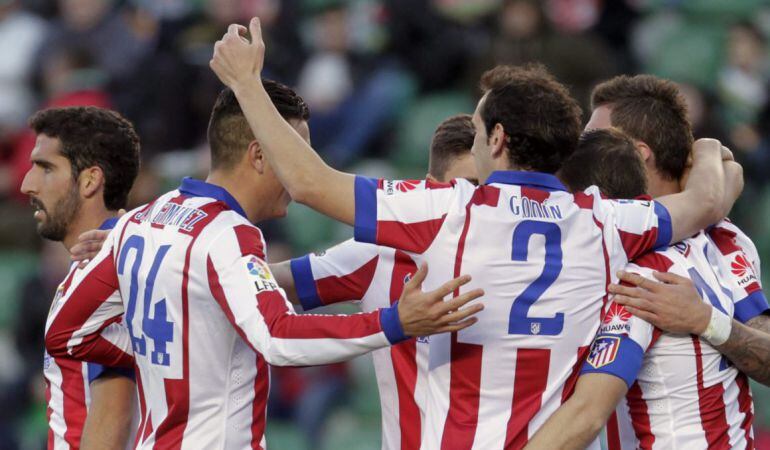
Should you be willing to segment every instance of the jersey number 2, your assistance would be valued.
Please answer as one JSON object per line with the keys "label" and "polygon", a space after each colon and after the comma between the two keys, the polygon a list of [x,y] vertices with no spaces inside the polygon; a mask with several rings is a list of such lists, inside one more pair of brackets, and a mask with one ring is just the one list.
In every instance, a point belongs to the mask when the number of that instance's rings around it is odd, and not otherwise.
{"label": "jersey number 2", "polygon": [[145,281],[141,330],[137,333],[133,328],[133,321],[136,311],[136,304],[138,293],[138,277],[144,250],[144,238],[137,235],[131,235],[127,240],[120,255],[118,267],[118,272],[121,276],[124,272],[127,256],[130,250],[135,250],[135,256],[131,270],[131,278],[126,316],[126,323],[131,336],[134,354],[146,355],[146,338],[153,340],[153,348],[150,359],[152,364],[164,366],[170,366],[170,355],[167,351],[167,344],[173,341],[173,323],[168,320],[166,300],[162,299],[153,306],[153,317],[150,317],[150,309],[155,281],[162,262],[171,245],[160,246],[155,256],[149,273]]}
{"label": "jersey number 2", "polygon": [[528,316],[530,308],[557,279],[562,269],[561,229],[553,223],[528,220],[520,223],[513,232],[511,259],[515,261],[527,261],[529,241],[533,235],[542,235],[545,239],[545,262],[543,270],[536,280],[529,285],[514,301],[510,310],[509,329],[509,334],[524,335],[547,335],[551,336],[560,334],[564,324],[564,314],[560,312],[551,318],[533,317]]}

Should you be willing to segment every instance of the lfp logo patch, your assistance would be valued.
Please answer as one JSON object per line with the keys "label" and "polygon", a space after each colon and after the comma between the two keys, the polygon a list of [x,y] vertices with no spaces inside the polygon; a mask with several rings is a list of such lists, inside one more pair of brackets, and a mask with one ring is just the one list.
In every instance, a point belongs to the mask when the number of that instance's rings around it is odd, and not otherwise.
{"label": "lfp logo patch", "polygon": [[258,292],[275,290],[278,289],[278,285],[273,278],[266,264],[254,256],[251,257],[246,264],[246,268],[250,275],[256,278],[254,282]]}
{"label": "lfp logo patch", "polygon": [[591,366],[598,369],[615,361],[620,344],[620,337],[602,336],[596,338],[593,345],[587,361]]}

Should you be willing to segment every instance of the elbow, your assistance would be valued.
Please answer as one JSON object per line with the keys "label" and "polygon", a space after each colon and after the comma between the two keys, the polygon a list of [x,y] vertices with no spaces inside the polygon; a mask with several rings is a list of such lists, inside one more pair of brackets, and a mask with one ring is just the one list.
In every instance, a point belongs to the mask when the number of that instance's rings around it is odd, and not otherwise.
{"label": "elbow", "polygon": [[48,354],[53,357],[61,357],[68,356],[67,349],[67,342],[68,340],[64,333],[58,333],[52,330],[49,330],[45,337],[45,347]]}

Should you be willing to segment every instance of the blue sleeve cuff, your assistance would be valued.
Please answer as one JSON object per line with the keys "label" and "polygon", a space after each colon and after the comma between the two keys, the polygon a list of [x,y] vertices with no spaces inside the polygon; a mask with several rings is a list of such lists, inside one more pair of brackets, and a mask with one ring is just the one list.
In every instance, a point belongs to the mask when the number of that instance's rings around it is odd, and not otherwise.
{"label": "blue sleeve cuff", "polygon": [[305,311],[320,307],[324,305],[318,294],[316,284],[313,276],[309,254],[305,256],[291,260],[290,265],[296,292],[302,306]]}
{"label": "blue sleeve cuff", "polygon": [[664,246],[668,246],[671,242],[672,236],[672,223],[670,214],[664,205],[658,202],[654,202],[654,210],[658,220],[658,236],[655,244],[655,248],[659,248]]}
{"label": "blue sleeve cuff", "polygon": [[134,380],[135,378],[134,370],[126,368],[119,368],[105,367],[101,365],[92,363],[87,364],[88,375],[88,379],[89,383],[91,383],[102,376],[106,374],[112,374],[122,376]]}
{"label": "blue sleeve cuff", "polygon": [[356,176],[355,181],[355,208],[354,237],[356,241],[376,244],[377,217],[377,191],[378,181],[371,178]]}
{"label": "blue sleeve cuff", "polygon": [[762,290],[759,290],[739,301],[735,305],[734,317],[740,322],[744,324],[750,320],[764,313],[770,309],[766,298]]}
{"label": "blue sleeve cuff", "polygon": [[398,302],[395,302],[391,307],[380,309],[380,321],[382,329],[386,337],[391,344],[396,344],[410,338],[405,334],[401,325],[400,318],[398,312]]}
{"label": "blue sleeve cuff", "polygon": [[[595,339],[594,344],[588,357],[581,370],[581,374],[592,373],[603,373],[613,375],[623,379],[629,388],[634,384],[643,361],[644,352],[640,345],[627,336],[622,336],[600,335]],[[616,348],[599,352],[596,351],[596,344],[604,342],[609,346],[613,346],[613,339]]]}

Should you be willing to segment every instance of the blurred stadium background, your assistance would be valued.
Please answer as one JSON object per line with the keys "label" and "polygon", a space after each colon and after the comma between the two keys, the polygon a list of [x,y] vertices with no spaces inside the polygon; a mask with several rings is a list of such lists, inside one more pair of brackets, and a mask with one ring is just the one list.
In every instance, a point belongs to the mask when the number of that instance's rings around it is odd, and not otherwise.
{"label": "blurred stadium background", "polygon": [[[208,67],[213,43],[231,22],[245,22],[253,15],[261,16],[268,52],[265,75],[296,87],[312,107],[311,133],[314,146],[333,164],[376,175],[402,178],[424,175],[427,167],[427,147],[436,124],[453,113],[472,112],[478,94],[476,83],[481,72],[497,63],[544,62],[587,108],[590,90],[597,82],[616,74],[648,72],[676,80],[688,100],[696,137],[715,137],[729,144],[746,169],[746,190],[732,218],[752,236],[765,259],[770,256],[770,82],[770,2],[761,0],[98,0],[0,0],[0,449],[44,449],[46,423],[42,363],[44,322],[54,289],[67,270],[68,257],[59,243],[44,243],[37,237],[28,201],[17,192],[35,139],[25,130],[25,120],[32,111],[47,106],[90,104],[118,109],[135,123],[143,143],[143,169],[133,191],[131,205],[137,205],[176,185],[183,175],[206,173],[205,125],[220,85]],[[273,449],[379,449],[379,402],[370,359],[364,357],[351,363],[308,369],[274,369],[267,440]],[[352,231],[295,204],[286,219],[264,225],[273,262],[322,248],[349,237]],[[770,389],[755,387],[757,448],[770,448]]]}

